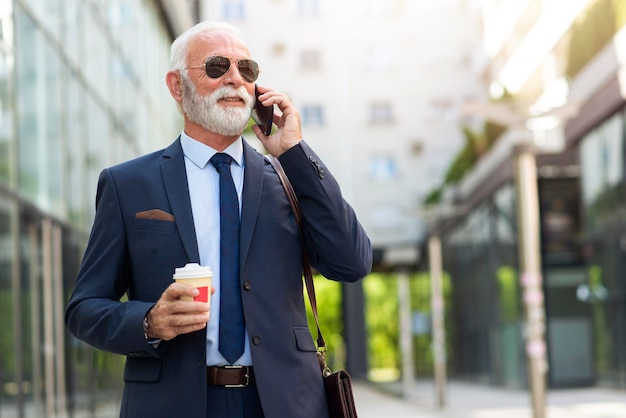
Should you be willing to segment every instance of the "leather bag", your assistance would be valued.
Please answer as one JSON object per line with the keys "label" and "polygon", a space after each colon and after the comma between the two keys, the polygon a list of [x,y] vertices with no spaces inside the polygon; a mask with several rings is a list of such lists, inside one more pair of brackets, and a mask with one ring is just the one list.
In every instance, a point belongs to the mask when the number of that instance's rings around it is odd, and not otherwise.
{"label": "leather bag", "polygon": [[319,324],[314,285],[310,264],[304,246],[302,230],[302,215],[295,192],[279,161],[272,156],[267,156],[279,177],[291,206],[299,228],[302,245],[303,274],[309,300],[317,328],[317,353],[324,384],[328,409],[330,418],[357,418],[356,406],[354,400],[351,378],[347,371],[341,369],[332,373],[326,362],[326,352],[327,348]]}

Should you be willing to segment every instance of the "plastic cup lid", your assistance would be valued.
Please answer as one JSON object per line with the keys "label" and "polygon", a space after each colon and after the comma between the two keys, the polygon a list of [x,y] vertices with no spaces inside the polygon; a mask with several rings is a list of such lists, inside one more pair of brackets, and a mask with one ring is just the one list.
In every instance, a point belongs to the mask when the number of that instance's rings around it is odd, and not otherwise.
{"label": "plastic cup lid", "polygon": [[200,277],[205,276],[212,275],[212,270],[207,266],[201,266],[197,263],[187,263],[184,267],[176,268],[174,276],[178,278],[195,277]]}

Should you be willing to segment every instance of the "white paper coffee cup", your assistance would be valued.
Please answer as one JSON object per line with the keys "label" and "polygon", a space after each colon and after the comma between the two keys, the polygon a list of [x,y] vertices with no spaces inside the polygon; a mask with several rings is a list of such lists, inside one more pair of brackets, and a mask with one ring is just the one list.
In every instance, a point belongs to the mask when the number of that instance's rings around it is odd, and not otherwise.
{"label": "white paper coffee cup", "polygon": [[199,291],[199,295],[194,298],[188,297],[181,297],[181,300],[197,301],[210,303],[212,279],[213,274],[209,266],[201,266],[197,263],[187,263],[184,267],[176,268],[173,278],[176,282],[190,285],[197,288]]}

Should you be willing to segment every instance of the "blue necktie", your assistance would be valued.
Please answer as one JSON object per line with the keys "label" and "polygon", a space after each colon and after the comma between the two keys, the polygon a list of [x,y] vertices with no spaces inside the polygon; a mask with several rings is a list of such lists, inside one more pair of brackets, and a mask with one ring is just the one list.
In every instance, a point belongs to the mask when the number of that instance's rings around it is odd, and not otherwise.
{"label": "blue necktie", "polygon": [[227,153],[217,153],[209,160],[216,168],[220,176],[220,305],[219,332],[219,352],[232,365],[244,352],[244,333],[245,325],[242,306],[239,267],[239,245],[240,227],[238,198],[232,177],[230,167],[232,159]]}

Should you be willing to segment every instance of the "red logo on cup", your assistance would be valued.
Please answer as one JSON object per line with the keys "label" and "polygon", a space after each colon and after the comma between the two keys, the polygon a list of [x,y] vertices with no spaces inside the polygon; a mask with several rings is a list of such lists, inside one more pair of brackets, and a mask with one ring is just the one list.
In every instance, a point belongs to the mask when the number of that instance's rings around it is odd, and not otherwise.
{"label": "red logo on cup", "polygon": [[199,289],[199,294],[198,296],[194,297],[194,301],[207,302],[208,302],[208,287],[206,286],[202,286],[204,287],[197,287],[198,291]]}

